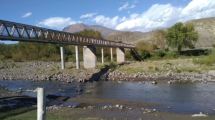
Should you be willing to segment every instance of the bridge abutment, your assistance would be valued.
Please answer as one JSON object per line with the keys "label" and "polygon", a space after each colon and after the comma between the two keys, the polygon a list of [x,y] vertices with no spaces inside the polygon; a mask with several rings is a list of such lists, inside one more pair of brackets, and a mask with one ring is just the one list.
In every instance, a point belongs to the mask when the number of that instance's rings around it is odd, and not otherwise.
{"label": "bridge abutment", "polygon": [[116,49],[117,63],[121,63],[125,62],[125,49],[120,47],[119,47],[117,48]]}
{"label": "bridge abutment", "polygon": [[96,50],[95,46],[83,46],[83,58],[84,68],[88,69],[89,68],[95,68],[96,66],[97,59],[96,54]]}

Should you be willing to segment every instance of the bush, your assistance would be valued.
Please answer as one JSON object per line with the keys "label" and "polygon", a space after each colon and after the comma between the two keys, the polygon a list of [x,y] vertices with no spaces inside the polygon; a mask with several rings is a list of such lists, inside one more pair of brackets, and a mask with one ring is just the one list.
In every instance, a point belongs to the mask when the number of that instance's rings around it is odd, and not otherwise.
{"label": "bush", "polygon": [[177,58],[178,56],[178,52],[173,51],[169,51],[167,52],[166,53],[166,58]]}
{"label": "bush", "polygon": [[5,58],[5,56],[1,55],[0,56],[0,61],[4,60]]}
{"label": "bush", "polygon": [[210,55],[206,56],[201,56],[203,57],[193,59],[193,62],[196,64],[202,64],[207,65],[211,65],[215,63],[215,49],[213,49]]}
{"label": "bush", "polygon": [[143,50],[142,52],[141,50],[141,55],[142,59],[146,59],[151,57],[151,56],[150,52],[146,51],[147,50]]}
{"label": "bush", "polygon": [[77,60],[75,58],[74,55],[68,55],[66,60],[69,62],[73,62]]}
{"label": "bush", "polygon": [[155,52],[154,56],[160,58],[164,57],[166,54],[167,53],[163,50],[159,50]]}
{"label": "bush", "polygon": [[118,64],[114,62],[111,62],[109,65],[110,70],[113,71],[118,67]]}

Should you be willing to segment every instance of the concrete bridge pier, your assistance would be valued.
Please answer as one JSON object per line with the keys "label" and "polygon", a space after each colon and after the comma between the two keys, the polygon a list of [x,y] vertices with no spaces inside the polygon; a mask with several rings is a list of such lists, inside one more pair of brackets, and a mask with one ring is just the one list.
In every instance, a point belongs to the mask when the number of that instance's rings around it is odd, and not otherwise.
{"label": "concrete bridge pier", "polygon": [[110,50],[111,58],[111,62],[113,62],[113,48],[111,46]]}
{"label": "concrete bridge pier", "polygon": [[61,45],[60,49],[61,59],[61,69],[64,70],[65,69],[64,56],[64,49]]}
{"label": "concrete bridge pier", "polygon": [[117,63],[121,63],[125,62],[125,52],[124,48],[123,48],[120,47],[116,48],[117,62]]}
{"label": "concrete bridge pier", "polygon": [[97,59],[96,54],[96,50],[95,46],[83,46],[83,56],[84,68],[88,69],[89,68],[95,68],[96,66]]}
{"label": "concrete bridge pier", "polygon": [[80,67],[79,54],[79,48],[76,44],[75,48],[76,60],[76,69],[79,69]]}
{"label": "concrete bridge pier", "polygon": [[104,50],[102,46],[101,51],[102,63],[103,65],[104,63]]}

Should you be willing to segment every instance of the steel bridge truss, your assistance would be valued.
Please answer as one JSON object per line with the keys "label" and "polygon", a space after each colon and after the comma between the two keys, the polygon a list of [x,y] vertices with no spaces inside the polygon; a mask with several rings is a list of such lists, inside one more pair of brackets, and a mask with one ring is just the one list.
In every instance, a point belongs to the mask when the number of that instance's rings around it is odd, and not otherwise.
{"label": "steel bridge truss", "polygon": [[0,21],[0,40],[22,41],[27,42],[33,42],[50,43],[57,44],[76,45],[90,45],[108,47],[117,47],[130,48],[134,48],[134,45],[125,43],[100,39],[91,38],[73,34],[73,33],[64,32],[55,30],[38,27],[29,25],[12,22],[1,20]]}

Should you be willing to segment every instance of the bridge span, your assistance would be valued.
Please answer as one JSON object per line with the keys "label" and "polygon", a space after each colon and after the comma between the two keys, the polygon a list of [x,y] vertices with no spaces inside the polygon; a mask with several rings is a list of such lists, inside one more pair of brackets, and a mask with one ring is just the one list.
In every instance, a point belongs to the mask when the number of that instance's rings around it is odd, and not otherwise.
{"label": "bridge span", "polygon": [[103,39],[99,39],[87,37],[82,36],[71,33],[60,31],[50,29],[29,25],[13,22],[2,20],[0,20],[0,40],[20,41],[27,42],[49,43],[62,45],[62,47],[60,47],[61,55],[61,65],[63,70],[65,66],[64,61],[64,54],[63,45],[70,45],[75,45],[76,61],[76,69],[80,69],[79,52],[79,47],[83,45],[83,62],[84,68],[95,68],[96,66],[97,59],[96,52],[96,47],[101,47],[102,63],[103,65],[104,61],[104,49],[102,48],[106,47],[110,48],[111,60],[112,62],[113,60],[113,48],[116,48],[116,52],[117,62],[120,63],[125,62],[125,48],[132,49],[135,47],[134,45],[121,42],[112,41]]}

